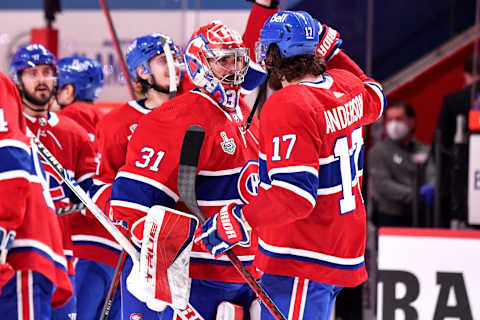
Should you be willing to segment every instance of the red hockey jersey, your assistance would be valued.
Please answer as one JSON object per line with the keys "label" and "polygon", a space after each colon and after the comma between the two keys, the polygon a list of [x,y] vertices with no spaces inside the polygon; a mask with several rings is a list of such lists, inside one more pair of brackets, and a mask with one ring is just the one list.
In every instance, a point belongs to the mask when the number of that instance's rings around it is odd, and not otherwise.
{"label": "red hockey jersey", "polygon": [[[219,211],[221,207],[231,202],[242,203],[248,202],[257,193],[258,179],[258,143],[256,137],[257,126],[255,120],[249,130],[245,132],[244,125],[250,109],[240,98],[240,104],[235,111],[229,112],[221,107],[207,95],[197,89],[171,100],[142,118],[129,143],[126,162],[117,175],[112,189],[111,204],[116,219],[128,221],[129,225],[145,215],[149,208],[158,204],[189,212],[177,194],[177,173],[181,147],[184,135],[188,127],[193,124],[201,125],[205,129],[206,135],[199,161],[196,188],[198,204],[207,217]],[[194,245],[191,257],[190,274],[191,278],[233,282],[243,282],[226,257],[215,258],[209,253],[202,250],[200,246]],[[256,277],[260,274],[251,266],[256,250],[256,237],[252,236],[252,247],[239,247],[233,250]]]}
{"label": "red hockey jersey", "polygon": [[[271,96],[263,107],[260,126],[261,135],[260,146],[260,175],[261,185],[259,196],[242,210],[247,220],[258,232],[259,252],[255,263],[262,271],[272,274],[303,277],[316,281],[341,286],[356,286],[367,279],[364,261],[366,233],[366,216],[361,190],[361,179],[363,171],[363,146],[362,127],[373,122],[381,116],[385,101],[381,85],[365,76],[344,53],[340,52],[336,57],[336,65],[346,69],[331,69],[315,82],[303,82],[285,87]],[[355,71],[356,75],[346,70]]]}
{"label": "red hockey jersey", "polygon": [[73,120],[86,130],[91,141],[95,141],[96,129],[98,123],[102,118],[106,114],[94,105],[86,102],[79,101],[71,104],[62,109],[58,114],[69,118]]}
{"label": "red hockey jersey", "polygon": [[40,273],[49,279],[56,287],[54,298],[52,302],[53,307],[58,307],[64,304],[72,294],[72,286],[67,274],[67,262],[62,250],[60,229],[54,210],[53,203],[47,191],[48,187],[45,173],[35,146],[30,138],[26,136],[26,122],[22,115],[21,101],[16,86],[0,71],[0,159],[0,194],[3,199],[0,203],[0,225],[8,230],[16,230],[16,237],[7,257],[7,262],[11,264],[14,270],[31,270]]}
{"label": "red hockey jersey", "polygon": [[[48,118],[42,117],[34,117],[24,114],[27,121],[27,126],[33,133],[62,165],[86,192],[91,184],[95,168],[93,142],[91,142],[86,131],[75,122],[69,118],[50,112]],[[57,209],[63,207],[70,205],[78,200],[62,179],[48,163],[43,163],[48,178],[50,194]],[[69,264],[69,273],[74,274],[73,264],[72,221],[72,215],[59,216],[59,220],[62,231],[64,248],[64,253],[68,260]],[[75,215],[82,215],[79,212]]]}
{"label": "red hockey jersey", "polygon": [[[99,165],[94,178],[94,183],[90,189],[89,194],[99,207],[108,215],[111,186],[118,171],[125,162],[128,141],[136,127],[140,117],[152,110],[144,107],[141,101],[130,101],[121,107],[108,113],[98,124],[96,135]],[[74,238],[75,253],[80,257],[92,259],[115,267],[119,252],[121,248],[102,226],[92,220],[86,222],[75,231]],[[259,32],[264,22],[278,9],[266,9],[254,3],[251,11],[243,38],[244,42],[250,49],[250,55],[254,60],[254,46],[259,36]],[[251,91],[262,82],[265,76],[262,72],[253,69],[247,75],[241,91],[244,94]],[[177,96],[194,88],[193,82],[186,76],[182,81]]]}

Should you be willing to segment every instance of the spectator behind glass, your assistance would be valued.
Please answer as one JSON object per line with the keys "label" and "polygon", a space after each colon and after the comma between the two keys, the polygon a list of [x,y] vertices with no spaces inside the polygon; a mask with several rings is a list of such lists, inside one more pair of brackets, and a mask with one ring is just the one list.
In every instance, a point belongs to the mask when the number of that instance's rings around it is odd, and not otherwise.
{"label": "spectator behind glass", "polygon": [[[480,88],[480,83],[478,83],[480,56],[477,56],[477,67],[474,69],[474,60],[475,56],[471,55],[465,62],[463,76],[465,81],[464,88],[460,90],[445,96],[438,120],[437,127],[440,137],[435,136],[434,148],[439,144],[441,157],[439,172],[445,172],[440,181],[439,191],[440,201],[440,214],[442,218],[441,227],[455,226],[455,221],[466,222],[467,217],[466,200],[466,190],[455,190],[462,183],[467,186],[468,139],[465,151],[459,159],[458,152],[454,154],[454,139],[456,132],[463,133],[467,132],[466,126],[469,122],[469,113],[472,102],[472,88],[475,84],[477,94]],[[457,128],[457,122],[460,115],[464,120],[461,127]],[[462,196],[458,195],[459,191],[462,191]],[[451,193],[453,188],[456,194]],[[452,176],[454,171],[457,176]]]}
{"label": "spectator behind glass", "polygon": [[[425,162],[429,149],[414,139],[413,134],[415,127],[415,110],[405,102],[398,102],[390,105],[384,113],[384,127],[387,137],[372,148],[368,154],[368,166],[369,180],[372,184],[374,221],[376,221],[378,226],[412,226],[412,214],[414,202],[416,198],[415,179],[417,167],[415,159],[422,158],[421,161]],[[434,195],[433,180],[433,167],[428,164],[426,172],[426,183],[417,191],[425,206],[432,208]]]}

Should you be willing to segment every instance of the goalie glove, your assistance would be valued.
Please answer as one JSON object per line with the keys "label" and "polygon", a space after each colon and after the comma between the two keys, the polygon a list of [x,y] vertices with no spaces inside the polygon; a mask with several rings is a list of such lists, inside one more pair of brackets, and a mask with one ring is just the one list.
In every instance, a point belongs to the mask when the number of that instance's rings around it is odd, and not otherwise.
{"label": "goalie glove", "polygon": [[0,226],[0,293],[2,287],[13,277],[14,271],[10,264],[6,263],[7,254],[13,243],[13,241],[16,235],[16,231],[8,231],[4,228]]}
{"label": "goalie glove", "polygon": [[250,233],[251,229],[244,218],[241,209],[241,205],[236,205],[234,202],[220,209],[220,212],[206,220],[202,225],[201,229],[202,233],[195,241],[196,242],[202,241],[207,250],[211,252],[216,257],[218,257],[236,245],[245,246],[250,246]]}
{"label": "goalie glove", "polygon": [[319,43],[316,49],[316,55],[322,57],[327,62],[332,58],[333,58],[338,51],[343,41],[340,37],[339,32],[332,28],[324,24],[323,25],[319,23],[320,28],[319,37]]}

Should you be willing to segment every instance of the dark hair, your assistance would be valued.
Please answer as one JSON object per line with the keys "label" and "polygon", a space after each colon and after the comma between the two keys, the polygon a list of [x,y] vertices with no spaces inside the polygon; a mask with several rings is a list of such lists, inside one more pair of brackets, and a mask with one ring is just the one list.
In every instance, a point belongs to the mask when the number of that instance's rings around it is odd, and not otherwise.
{"label": "dark hair", "polygon": [[269,48],[266,60],[266,67],[280,79],[284,78],[290,82],[300,78],[306,75],[318,76],[322,74],[326,71],[326,64],[324,59],[318,56],[309,54],[298,55],[286,58],[281,56],[279,47],[275,44],[271,44]]}
{"label": "dark hair", "polygon": [[[472,75],[474,74],[474,61],[475,55],[473,53],[472,55],[468,57],[464,64],[464,71],[469,74]],[[475,56],[478,57],[477,58],[476,71],[475,73],[478,75],[480,74],[480,55]]]}
{"label": "dark hair", "polygon": [[398,101],[396,102],[390,103],[386,111],[393,108],[399,108],[403,109],[406,115],[409,119],[415,119],[416,117],[416,113],[414,109],[411,105],[406,102],[402,101]]}

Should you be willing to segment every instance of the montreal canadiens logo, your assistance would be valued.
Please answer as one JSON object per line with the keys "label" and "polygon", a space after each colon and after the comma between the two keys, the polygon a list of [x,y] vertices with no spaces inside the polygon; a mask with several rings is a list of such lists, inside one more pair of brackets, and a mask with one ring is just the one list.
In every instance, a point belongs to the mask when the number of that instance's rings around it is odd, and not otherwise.
{"label": "montreal canadiens logo", "polygon": [[53,201],[58,201],[63,199],[67,196],[66,195],[62,186],[62,182],[63,182],[58,176],[54,170],[48,165],[44,165],[47,180],[49,185],[49,190]]}
{"label": "montreal canadiens logo", "polygon": [[142,314],[138,313],[132,313],[129,318],[131,320],[142,320]]}
{"label": "montreal canadiens logo", "polygon": [[238,191],[242,201],[248,204],[258,193],[258,189],[260,181],[259,176],[259,165],[257,161],[250,160],[246,164],[242,169],[239,175],[237,186]]}

